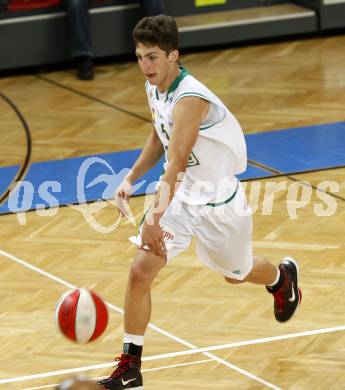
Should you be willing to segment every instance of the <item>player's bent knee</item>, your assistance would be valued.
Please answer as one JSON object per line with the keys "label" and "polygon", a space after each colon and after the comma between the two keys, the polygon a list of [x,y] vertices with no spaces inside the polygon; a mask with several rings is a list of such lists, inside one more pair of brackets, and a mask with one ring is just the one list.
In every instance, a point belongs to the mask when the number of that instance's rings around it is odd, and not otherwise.
{"label": "player's bent knee", "polygon": [[154,277],[154,273],[149,270],[146,269],[142,264],[138,263],[134,263],[131,268],[129,276],[130,283],[136,285],[141,285],[150,284]]}
{"label": "player's bent knee", "polygon": [[129,276],[129,280],[131,284],[138,285],[150,285],[153,280],[160,270],[165,264],[165,260],[153,255],[149,252],[150,253],[139,253],[135,259],[132,265]]}

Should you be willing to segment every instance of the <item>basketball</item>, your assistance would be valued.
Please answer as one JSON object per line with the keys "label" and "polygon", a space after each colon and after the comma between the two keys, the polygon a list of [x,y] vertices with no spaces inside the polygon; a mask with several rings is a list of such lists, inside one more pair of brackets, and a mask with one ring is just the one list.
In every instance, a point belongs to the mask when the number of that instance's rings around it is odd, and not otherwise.
{"label": "basketball", "polygon": [[71,290],[63,294],[60,298],[56,306],[55,313],[55,320],[58,328],[65,337],[77,343],[84,344],[93,341],[100,337],[107,327],[108,321],[108,310],[103,300],[91,290],[84,288]]}

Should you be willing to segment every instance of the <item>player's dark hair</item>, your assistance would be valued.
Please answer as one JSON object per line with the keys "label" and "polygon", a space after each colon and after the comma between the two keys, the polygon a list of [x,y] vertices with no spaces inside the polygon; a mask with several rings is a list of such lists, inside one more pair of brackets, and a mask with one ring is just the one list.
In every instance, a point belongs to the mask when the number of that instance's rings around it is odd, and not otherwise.
{"label": "player's dark hair", "polygon": [[174,18],[170,16],[164,15],[160,15],[156,16],[146,17],[140,20],[136,26],[133,31],[133,36],[136,47],[140,42],[146,46],[157,46],[168,54],[172,51],[178,49],[178,30],[176,22]]}

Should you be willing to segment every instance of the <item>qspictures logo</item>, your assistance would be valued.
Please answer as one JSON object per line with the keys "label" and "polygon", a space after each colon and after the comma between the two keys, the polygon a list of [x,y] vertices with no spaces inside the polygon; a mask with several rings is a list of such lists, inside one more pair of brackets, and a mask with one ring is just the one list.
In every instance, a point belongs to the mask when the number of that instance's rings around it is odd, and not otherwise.
{"label": "qspictures logo", "polygon": [[[130,171],[128,168],[115,172],[112,166],[104,159],[97,157],[91,157],[84,160],[80,166],[76,177],[72,177],[67,189],[62,186],[67,184],[55,180],[43,181],[39,184],[28,181],[19,181],[10,193],[8,201],[8,209],[17,216],[18,221],[22,226],[27,223],[27,211],[35,212],[42,217],[50,217],[56,215],[67,191],[72,191],[76,200],[67,206],[80,213],[88,224],[97,232],[107,234],[112,233],[119,225],[122,219],[116,210],[119,206],[114,197],[116,190]],[[269,216],[279,209],[279,213],[287,213],[290,219],[297,219],[301,217],[302,209],[319,217],[331,217],[337,212],[337,200],[335,195],[339,192],[342,185],[335,181],[323,181],[316,184],[303,181],[272,180],[270,181],[254,181],[242,183],[250,205],[251,214]],[[227,191],[228,180],[218,182],[216,189],[214,182],[197,182],[187,189],[192,196],[197,197],[200,192],[205,190],[215,193],[226,194],[234,189]],[[131,194],[140,189],[145,196],[142,215],[152,203],[152,195],[157,190],[158,182],[147,183],[143,180],[131,187]],[[110,205],[113,209],[107,225],[103,224],[98,216],[100,211]],[[129,203],[123,202],[120,206],[126,208],[125,212],[127,220],[135,227],[136,223]],[[183,212],[180,204],[172,210],[174,215]],[[153,211],[165,210],[166,204],[160,204]],[[217,208],[217,213],[225,212],[225,205]],[[234,211],[240,214],[243,210],[246,214],[249,210],[239,208]],[[170,188],[163,184],[159,186],[169,193]],[[165,201],[170,196],[164,196]],[[236,198],[232,202],[236,205]],[[183,207],[188,209],[188,204]]]}

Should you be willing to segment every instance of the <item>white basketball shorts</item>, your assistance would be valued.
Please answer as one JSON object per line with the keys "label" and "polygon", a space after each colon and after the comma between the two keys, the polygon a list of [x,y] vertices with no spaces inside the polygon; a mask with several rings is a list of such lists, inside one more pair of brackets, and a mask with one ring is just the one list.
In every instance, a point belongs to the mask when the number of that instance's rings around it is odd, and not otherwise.
{"label": "white basketball shorts", "polygon": [[[225,202],[213,205],[193,206],[181,202],[174,197],[161,219],[160,224],[162,229],[167,250],[167,261],[169,261],[180,253],[188,248],[194,236],[196,242],[196,250],[199,260],[211,269],[216,271],[227,277],[239,280],[244,279],[249,273],[253,266],[252,239],[252,219],[251,210],[248,206],[244,190],[239,182],[236,193]],[[140,227],[138,236],[129,238],[137,246],[141,245]]]}

